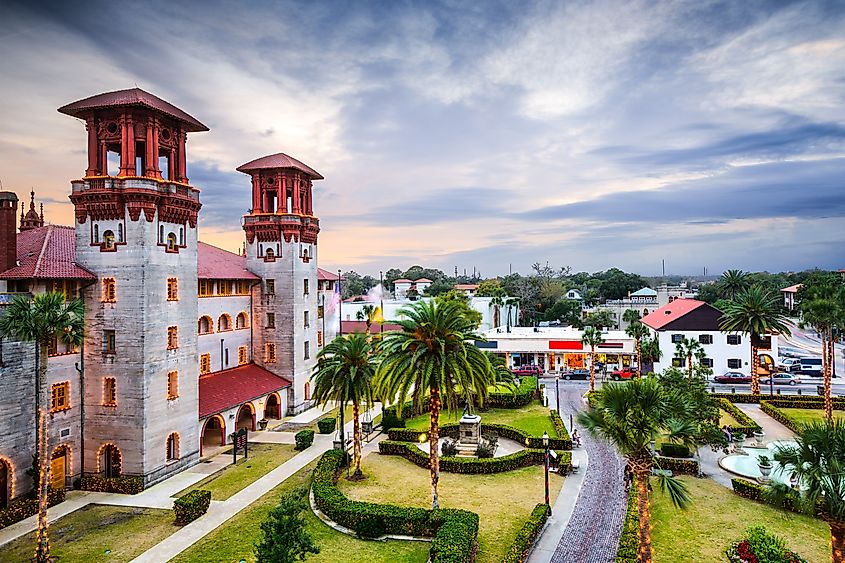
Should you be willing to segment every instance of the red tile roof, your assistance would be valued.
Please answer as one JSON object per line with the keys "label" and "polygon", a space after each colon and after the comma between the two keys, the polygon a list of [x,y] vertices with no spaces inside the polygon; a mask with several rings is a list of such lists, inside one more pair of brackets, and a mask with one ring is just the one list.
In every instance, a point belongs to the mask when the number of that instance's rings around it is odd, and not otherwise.
{"label": "red tile roof", "polygon": [[401,279],[397,279],[392,283],[414,283],[414,281],[408,279],[402,278]]}
{"label": "red tile roof", "polygon": [[256,159],[240,166],[235,170],[245,173],[257,170],[267,169],[291,168],[301,171],[308,175],[313,179],[318,180],[324,179],[323,176],[310,167],[298,160],[283,153],[278,153]]}
{"label": "red tile roof", "polygon": [[50,225],[25,231],[17,234],[17,260],[19,265],[0,273],[0,279],[88,279],[95,280],[96,276],[91,272],[75,263],[75,230],[71,227]]}
{"label": "red tile roof", "polygon": [[246,257],[219,248],[203,242],[198,242],[198,279],[228,279],[259,280],[260,278],[246,269]]}
{"label": "red tile roof", "polygon": [[[350,320],[343,320],[341,323],[341,327],[344,334],[355,333],[364,333],[366,330],[366,321]],[[403,328],[399,325],[394,323],[386,322],[383,326],[385,332],[393,330],[400,330]],[[370,329],[371,333],[381,332],[381,325],[372,322]]]}
{"label": "red tile roof", "polygon": [[785,288],[781,289],[781,292],[796,293],[804,285],[799,283]]}
{"label": "red tile roof", "polygon": [[478,286],[478,284],[457,284],[453,287],[457,290],[477,290]]}
{"label": "red tile roof", "polygon": [[324,269],[318,267],[317,272],[317,279],[323,281],[337,281],[339,278],[337,274],[331,272]]}
{"label": "red tile roof", "polygon": [[641,319],[644,324],[656,330],[660,329],[667,324],[680,318],[701,306],[706,304],[705,302],[692,299],[677,299],[663,307],[657,309]]}
{"label": "red tile roof", "polygon": [[139,88],[128,89],[104,93],[80,100],[64,106],[58,109],[60,113],[84,119],[92,110],[106,108],[140,106],[159,111],[166,114],[182,123],[187,131],[191,132],[208,131],[208,127],[203,124],[187,113],[171,104]]}
{"label": "red tile roof", "polygon": [[420,278],[415,281],[415,283],[419,283],[421,282],[426,283],[424,282],[433,283],[433,281],[427,278]]}
{"label": "red tile roof", "polygon": [[286,379],[277,376],[254,363],[245,365],[201,376],[199,380],[199,418],[201,419],[258,398],[266,394],[289,387],[292,383]]}

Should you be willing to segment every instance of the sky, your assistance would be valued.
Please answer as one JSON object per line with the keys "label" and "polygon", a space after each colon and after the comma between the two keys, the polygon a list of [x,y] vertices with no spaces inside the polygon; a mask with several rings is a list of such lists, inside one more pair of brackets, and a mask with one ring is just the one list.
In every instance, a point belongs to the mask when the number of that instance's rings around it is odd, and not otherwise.
{"label": "sky", "polygon": [[234,168],[262,155],[284,152],[317,169],[326,179],[316,184],[314,208],[321,221],[319,265],[374,274],[383,269],[420,264],[450,272],[476,269],[486,276],[528,271],[535,261],[589,272],[615,267],[647,275],[660,274],[663,260],[668,274],[718,273],[727,268],[774,271],[845,267],[845,2],[616,2],[427,1],[371,2],[2,2],[0,15],[0,182],[23,198],[34,187],[51,223],[73,224],[69,181],[84,175],[86,136],[82,122],[56,112],[57,107],[98,93],[138,86],[176,105],[209,126],[211,131],[188,136],[188,177],[201,193],[200,239],[234,251],[241,245],[240,219],[250,205],[250,181]]}

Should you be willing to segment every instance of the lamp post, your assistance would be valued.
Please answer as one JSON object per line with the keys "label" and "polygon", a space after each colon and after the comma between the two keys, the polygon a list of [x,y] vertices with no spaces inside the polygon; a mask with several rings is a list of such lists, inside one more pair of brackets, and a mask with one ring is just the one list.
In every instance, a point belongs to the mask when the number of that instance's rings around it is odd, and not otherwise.
{"label": "lamp post", "polygon": [[[340,407],[339,417],[340,423],[339,433],[341,445],[341,449],[344,454],[344,462],[346,461],[345,457],[346,451],[345,433],[344,428],[345,422],[344,418],[345,404],[341,404]],[[341,285],[342,279],[341,270],[338,268],[338,293],[339,299],[338,304],[339,330],[338,335],[343,336],[342,325],[342,283]]]}
{"label": "lamp post", "polygon": [[560,414],[560,410],[559,391],[559,384],[560,376],[559,373],[556,379],[555,378],[556,398],[556,405],[557,413]]}
{"label": "lamp post", "polygon": [[549,435],[545,430],[542,439],[545,451],[544,458],[545,480],[545,504],[550,507],[549,492]]}

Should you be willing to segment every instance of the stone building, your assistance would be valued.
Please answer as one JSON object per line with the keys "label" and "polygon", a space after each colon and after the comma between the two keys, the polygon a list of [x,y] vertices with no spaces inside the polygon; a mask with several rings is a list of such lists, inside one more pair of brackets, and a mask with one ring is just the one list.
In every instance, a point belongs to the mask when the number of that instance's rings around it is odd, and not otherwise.
{"label": "stone building", "polygon": [[[209,130],[200,121],[158,97],[137,88],[97,95],[60,108],[59,112],[84,120],[88,135],[85,177],[71,181],[70,199],[75,209],[75,226],[44,225],[44,215],[36,212],[34,193],[16,234],[17,195],[0,192],[0,313],[13,298],[55,290],[82,299],[85,307],[85,339],[80,349],[66,349],[60,342],[49,345],[48,386],[52,397],[48,424],[53,486],[69,486],[81,474],[142,476],[149,486],[197,462],[199,457],[230,441],[232,432],[311,407],[309,380],[318,346],[322,343],[317,302],[317,239],[320,221],[313,215],[312,182],[323,178],[313,169],[283,153],[264,157],[238,168],[252,178],[252,205],[243,220],[246,242],[240,255],[198,241],[197,219],[201,208],[200,193],[187,179],[186,135]],[[0,348],[0,507],[32,487],[27,471],[35,443],[35,344],[3,340]]]}

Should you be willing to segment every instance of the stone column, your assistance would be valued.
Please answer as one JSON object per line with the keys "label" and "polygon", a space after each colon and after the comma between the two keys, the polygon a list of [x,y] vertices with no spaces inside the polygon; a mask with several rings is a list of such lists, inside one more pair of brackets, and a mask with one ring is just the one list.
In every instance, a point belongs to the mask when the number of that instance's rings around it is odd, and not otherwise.
{"label": "stone column", "polygon": [[180,129],[178,136],[178,171],[176,180],[183,183],[188,183],[188,179],[186,175],[186,132]]}
{"label": "stone column", "polygon": [[252,176],[252,212],[257,213],[262,210],[261,202],[260,185],[260,176],[258,172],[254,172]]}
{"label": "stone column", "polygon": [[96,119],[90,118],[86,120],[86,128],[88,132],[88,167],[85,174],[87,176],[95,176],[100,175],[100,169],[98,165],[98,135]]}
{"label": "stone column", "polygon": [[124,167],[126,171],[124,175],[133,176],[137,174],[136,164],[135,143],[135,137],[134,122],[131,114],[126,116],[125,127],[126,125],[126,132],[125,136],[126,148],[123,152],[126,154],[127,161]]}
{"label": "stone column", "polygon": [[300,200],[300,179],[297,177],[293,177],[293,213],[297,214],[301,213]]}
{"label": "stone column", "polygon": [[125,176],[129,175],[128,165],[127,167],[128,157],[127,151],[128,149],[128,132],[127,117],[125,113],[120,115],[119,119],[120,135],[120,163],[118,176]]}
{"label": "stone column", "polygon": [[156,177],[157,155],[154,151],[154,138],[155,133],[153,120],[152,116],[147,118],[146,133],[146,141],[145,145],[146,151],[146,164],[144,174],[147,177],[153,178]]}

